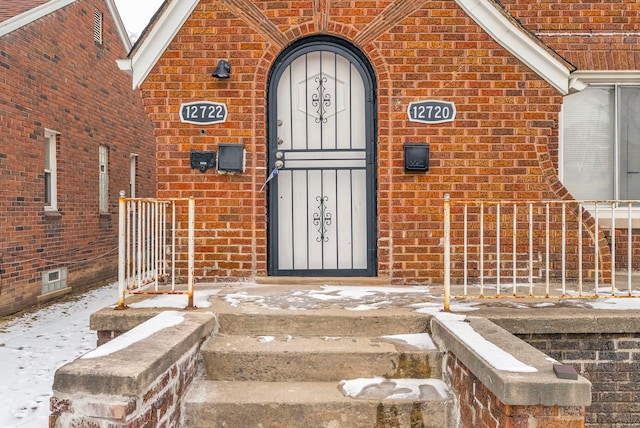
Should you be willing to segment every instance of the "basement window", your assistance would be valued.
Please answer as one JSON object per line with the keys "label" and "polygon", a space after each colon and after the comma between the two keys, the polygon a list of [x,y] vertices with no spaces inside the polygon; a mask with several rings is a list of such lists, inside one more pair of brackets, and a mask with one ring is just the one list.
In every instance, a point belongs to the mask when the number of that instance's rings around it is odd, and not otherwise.
{"label": "basement window", "polygon": [[66,288],[67,284],[67,267],[63,268],[52,270],[47,271],[42,274],[42,294],[46,294],[62,289]]}
{"label": "basement window", "polygon": [[97,10],[94,13],[94,42],[99,44],[103,44],[103,15],[101,11]]}

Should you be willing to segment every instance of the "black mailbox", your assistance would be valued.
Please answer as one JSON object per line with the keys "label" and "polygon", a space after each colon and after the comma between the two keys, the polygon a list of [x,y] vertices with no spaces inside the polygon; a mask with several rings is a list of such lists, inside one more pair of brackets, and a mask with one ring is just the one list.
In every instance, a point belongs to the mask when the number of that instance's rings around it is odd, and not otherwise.
{"label": "black mailbox", "polygon": [[208,169],[215,168],[216,164],[216,151],[196,151],[192,150],[190,153],[190,166],[194,169],[199,169],[203,174]]}
{"label": "black mailbox", "polygon": [[404,165],[405,171],[429,171],[429,144],[423,144],[405,143],[404,148]]}
{"label": "black mailbox", "polygon": [[221,143],[218,147],[218,171],[227,172],[244,172],[244,144]]}

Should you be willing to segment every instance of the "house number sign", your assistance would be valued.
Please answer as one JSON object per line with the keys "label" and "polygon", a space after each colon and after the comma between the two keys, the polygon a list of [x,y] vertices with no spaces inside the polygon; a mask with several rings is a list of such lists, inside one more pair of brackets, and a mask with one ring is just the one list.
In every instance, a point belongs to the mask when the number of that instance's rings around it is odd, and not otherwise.
{"label": "house number sign", "polygon": [[421,101],[409,103],[408,111],[409,121],[433,124],[451,122],[455,119],[456,111],[455,104],[451,102],[430,100]]}
{"label": "house number sign", "polygon": [[185,103],[181,105],[180,112],[180,116],[181,122],[187,123],[204,125],[209,124],[221,123],[226,121],[227,113],[227,106],[223,103],[204,101]]}

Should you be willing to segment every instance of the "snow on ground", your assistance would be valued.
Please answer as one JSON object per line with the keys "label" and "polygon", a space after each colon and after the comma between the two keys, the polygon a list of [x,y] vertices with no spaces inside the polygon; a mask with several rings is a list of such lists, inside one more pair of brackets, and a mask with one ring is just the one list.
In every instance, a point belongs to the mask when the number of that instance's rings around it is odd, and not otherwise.
{"label": "snow on ground", "polygon": [[[37,428],[48,426],[49,404],[55,371],[63,365],[80,357],[96,347],[96,333],[89,330],[89,318],[91,314],[117,301],[117,285],[111,285],[91,291],[80,297],[56,304],[0,323],[0,371],[2,378],[0,385],[0,427]],[[287,294],[276,296],[251,295],[243,291],[225,295],[224,300],[233,306],[251,303],[262,307],[306,310],[336,304],[351,310],[374,310],[392,306],[402,306],[441,317],[450,316],[442,313],[442,297],[431,293],[429,287],[391,287],[325,286],[315,290],[295,290]],[[351,394],[358,395],[362,392],[366,394],[417,394],[439,389],[439,385],[411,385],[393,380],[362,379],[348,382],[343,386],[351,389]],[[600,309],[640,310],[640,299],[601,299],[590,300],[566,299],[564,305]],[[129,305],[133,307],[156,307],[182,309],[187,303],[184,295],[160,295]],[[486,348],[486,342],[458,317],[445,321],[458,330],[460,334],[479,348]],[[503,368],[528,369],[504,356],[496,358],[499,348],[485,349],[488,360]],[[221,290],[196,290],[193,303],[199,307],[209,307],[208,297],[217,294]],[[452,301],[451,310],[459,313],[476,310],[479,302],[471,299],[466,301]],[[400,341],[413,346],[431,346],[421,336],[400,336],[386,339]],[[539,301],[530,307],[556,306],[557,303]],[[272,337],[264,336],[259,340],[270,341]]]}
{"label": "snow on ground", "polygon": [[[59,367],[82,356],[96,347],[97,339],[96,333],[89,329],[89,319],[91,314],[111,304],[115,306],[118,299],[118,289],[116,283],[90,291],[83,295],[64,302],[56,303],[44,308],[0,323],[0,372],[2,376],[0,383],[0,427],[18,427],[39,428],[48,426],[49,400],[52,395],[52,386],[55,372]],[[182,309],[186,304],[186,295],[158,295],[141,302],[130,304],[131,307],[157,307]],[[196,290],[194,297],[194,304],[199,307],[210,307],[209,297],[220,290]],[[175,311],[168,311],[167,319],[160,319],[161,328],[180,320]],[[97,357],[99,352],[114,352],[113,347],[119,344],[115,340],[86,356]],[[152,329],[144,329],[147,335],[153,333]]]}
{"label": "snow on ground", "polygon": [[0,371],[2,378],[0,385],[0,427],[28,427],[39,428],[48,426],[49,400],[52,395],[52,385],[55,372],[58,368],[82,355],[96,346],[97,335],[89,329],[89,315],[103,308],[107,302],[117,302],[117,287],[113,284],[89,292],[79,298],[55,304],[34,312],[0,323]]}

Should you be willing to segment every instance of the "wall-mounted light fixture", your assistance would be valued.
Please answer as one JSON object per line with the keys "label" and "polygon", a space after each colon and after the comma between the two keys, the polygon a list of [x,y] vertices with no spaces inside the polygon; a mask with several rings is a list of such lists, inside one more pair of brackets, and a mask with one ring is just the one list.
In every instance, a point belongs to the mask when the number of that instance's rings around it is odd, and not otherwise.
{"label": "wall-mounted light fixture", "polygon": [[219,60],[217,64],[217,66],[215,70],[212,74],[213,77],[221,79],[226,79],[230,77],[231,66],[230,65],[228,61],[224,60]]}

